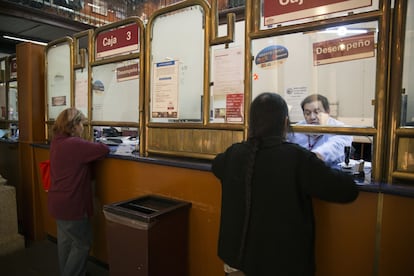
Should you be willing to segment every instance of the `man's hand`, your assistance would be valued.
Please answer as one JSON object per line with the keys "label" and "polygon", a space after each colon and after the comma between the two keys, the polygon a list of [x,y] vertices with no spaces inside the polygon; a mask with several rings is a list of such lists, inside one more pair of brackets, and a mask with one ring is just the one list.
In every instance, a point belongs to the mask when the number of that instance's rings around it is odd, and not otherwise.
{"label": "man's hand", "polygon": [[317,116],[318,116],[319,124],[322,125],[327,125],[328,120],[329,116],[330,115],[324,112],[319,112]]}
{"label": "man's hand", "polygon": [[324,161],[324,157],[320,154],[316,152],[314,152],[319,159],[323,161]]}

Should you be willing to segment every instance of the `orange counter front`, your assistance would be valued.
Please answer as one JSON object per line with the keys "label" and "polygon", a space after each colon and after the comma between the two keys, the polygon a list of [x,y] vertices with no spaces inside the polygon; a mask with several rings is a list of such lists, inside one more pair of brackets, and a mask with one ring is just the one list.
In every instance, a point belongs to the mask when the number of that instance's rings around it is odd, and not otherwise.
{"label": "orange counter front", "polygon": [[[409,253],[414,250],[414,219],[403,215],[407,208],[414,210],[414,199],[397,196],[385,195],[374,189],[362,189],[359,197],[354,203],[342,205],[315,200],[317,276],[348,276],[387,275],[398,266],[398,275],[414,275],[414,263],[410,261]],[[100,261],[107,263],[107,255],[105,220],[102,210],[103,205],[149,194],[155,194],[186,201],[192,203],[189,219],[189,276],[209,276],[224,275],[222,262],[217,256],[217,245],[220,215],[221,195],[220,183],[209,170],[207,166],[199,168],[189,168],[182,164],[163,164],[152,159],[130,160],[126,158],[110,157],[96,163],[96,174],[95,191],[94,242],[91,254]],[[41,188],[39,170],[35,179],[38,195],[34,195],[39,207],[36,213],[42,222],[37,231],[44,231],[44,236],[48,235],[56,237],[56,227],[53,220],[47,213],[46,205],[47,193]],[[35,164],[48,159],[49,149],[42,147],[34,147]],[[393,244],[394,234],[398,236]]]}

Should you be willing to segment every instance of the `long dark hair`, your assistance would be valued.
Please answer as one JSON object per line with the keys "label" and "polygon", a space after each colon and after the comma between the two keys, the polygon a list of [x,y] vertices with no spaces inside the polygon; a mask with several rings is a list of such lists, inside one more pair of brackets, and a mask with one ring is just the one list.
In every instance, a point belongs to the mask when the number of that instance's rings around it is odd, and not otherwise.
{"label": "long dark hair", "polygon": [[255,98],[251,105],[250,110],[248,138],[253,138],[260,139],[265,137],[274,136],[284,137],[287,129],[286,120],[288,117],[288,109],[287,105],[285,101],[279,94],[266,92],[259,95]]}
{"label": "long dark hair", "polygon": [[242,237],[239,254],[239,262],[242,263],[244,254],[251,210],[251,197],[252,179],[257,151],[263,138],[268,137],[274,137],[277,139],[284,140],[289,127],[288,110],[286,102],[279,94],[266,92],[257,96],[252,103],[250,107],[250,111],[248,137],[247,143],[250,145],[250,151],[247,162],[247,166],[245,178],[245,190],[246,194],[245,209],[245,215],[244,224],[242,232]]}

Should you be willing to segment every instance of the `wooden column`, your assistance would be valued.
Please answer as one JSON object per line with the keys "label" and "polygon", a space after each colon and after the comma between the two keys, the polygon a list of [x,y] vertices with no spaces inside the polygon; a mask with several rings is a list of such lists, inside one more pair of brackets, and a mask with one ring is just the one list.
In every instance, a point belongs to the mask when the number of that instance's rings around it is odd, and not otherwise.
{"label": "wooden column", "polygon": [[38,189],[34,187],[37,182],[35,178],[39,169],[38,164],[34,164],[34,151],[32,145],[34,143],[40,143],[45,141],[45,126],[44,122],[45,110],[45,87],[44,83],[45,63],[45,59],[44,46],[30,43],[22,43],[17,45],[16,49],[17,67],[18,89],[19,130],[20,131],[19,142],[19,150],[21,179],[22,195],[20,204],[23,208],[23,214],[22,223],[24,234],[27,239],[36,240],[45,238],[45,232],[41,220],[37,217],[39,206],[39,200]]}

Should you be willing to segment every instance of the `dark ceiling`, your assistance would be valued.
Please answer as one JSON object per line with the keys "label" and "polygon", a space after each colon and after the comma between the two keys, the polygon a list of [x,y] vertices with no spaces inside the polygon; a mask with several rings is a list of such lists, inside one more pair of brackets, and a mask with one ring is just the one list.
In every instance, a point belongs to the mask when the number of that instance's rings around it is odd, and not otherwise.
{"label": "dark ceiling", "polygon": [[15,36],[28,39],[44,42],[49,42],[67,36],[71,36],[76,33],[80,32],[84,30],[94,28],[92,26],[65,18],[55,14],[46,13],[36,8],[32,8],[28,6],[13,2],[0,0],[0,53],[9,54],[14,54],[16,45],[21,42],[11,40],[3,38],[3,35]]}

